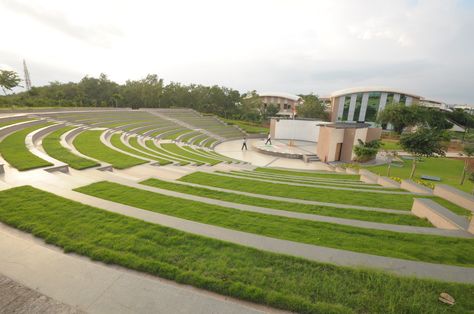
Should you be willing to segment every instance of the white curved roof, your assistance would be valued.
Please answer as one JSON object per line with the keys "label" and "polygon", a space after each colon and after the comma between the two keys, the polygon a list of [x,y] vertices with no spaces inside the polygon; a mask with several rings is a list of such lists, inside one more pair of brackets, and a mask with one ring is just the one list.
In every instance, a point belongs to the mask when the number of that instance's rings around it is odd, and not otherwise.
{"label": "white curved roof", "polygon": [[349,94],[368,92],[384,92],[402,94],[413,97],[418,98],[422,98],[421,96],[408,92],[386,87],[375,86],[372,86],[368,87],[358,87],[345,89],[334,92],[329,96],[332,97],[336,97]]}
{"label": "white curved roof", "polygon": [[258,93],[259,96],[264,97],[279,97],[289,99],[294,101],[298,101],[301,97],[298,96],[293,94],[280,92],[261,92],[263,93]]}

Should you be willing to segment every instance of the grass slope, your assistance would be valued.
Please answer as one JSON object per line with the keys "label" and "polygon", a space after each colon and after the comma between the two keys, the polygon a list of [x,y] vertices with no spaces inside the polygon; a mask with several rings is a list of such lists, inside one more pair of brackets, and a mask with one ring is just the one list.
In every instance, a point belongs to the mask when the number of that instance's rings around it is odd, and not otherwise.
{"label": "grass slope", "polygon": [[320,178],[327,178],[346,179],[360,181],[360,176],[358,175],[345,174],[341,174],[330,172],[318,171],[320,172],[302,171],[284,170],[273,168],[265,168],[261,167],[255,169],[255,171],[276,174],[288,175],[293,176],[313,177]]}
{"label": "grass slope", "polygon": [[[411,210],[414,198],[419,196],[411,194],[382,194],[382,193],[340,190],[311,187],[298,186],[276,183],[261,182],[250,179],[226,177],[209,173],[199,172],[195,172],[178,179],[181,181],[229,189],[238,191],[283,197],[288,197],[316,201],[333,203],[355,205],[404,210]],[[422,196],[425,198],[431,198],[456,213],[465,215],[469,215],[469,211],[449,202],[436,197]]]}
{"label": "grass slope", "polygon": [[90,131],[85,131],[81,133],[74,139],[73,143],[77,150],[83,154],[92,158],[103,161],[110,164],[115,168],[119,169],[123,169],[148,162],[145,160],[139,159],[119,152],[107,146],[101,142],[100,137],[103,131],[104,130],[94,130]]}
{"label": "grass slope", "polygon": [[63,134],[76,127],[64,127],[53,132],[46,136],[42,141],[42,145],[47,154],[56,159],[68,164],[71,167],[80,170],[100,165],[97,162],[78,156],[67,149],[60,144],[60,139]]}
{"label": "grass slope", "polygon": [[474,239],[468,239],[400,233],[352,227],[322,222],[310,221],[244,211],[173,197],[109,182],[100,182],[76,189],[76,191],[115,202],[190,220],[256,234],[293,241],[377,255],[429,262],[467,266],[474,267]]}
{"label": "grass slope", "polygon": [[18,123],[23,122],[34,120],[35,119],[29,118],[20,118],[22,119],[17,119],[5,121],[1,121],[0,119],[0,128],[3,127]]}
{"label": "grass slope", "polygon": [[[471,193],[474,187],[474,183],[470,182],[469,180],[465,180],[465,184],[461,185],[459,183],[464,165],[464,161],[460,160],[448,158],[427,158],[417,164],[417,169],[415,175],[415,179],[421,179],[422,175],[436,176],[442,178],[440,183],[449,185],[466,192]],[[398,177],[404,179],[408,179],[411,172],[412,160],[405,159],[402,167],[391,167],[391,176]],[[387,172],[387,165],[375,166],[367,167],[367,169],[377,174],[386,176]]]}
{"label": "grass slope", "polygon": [[51,124],[50,122],[42,124],[31,126],[12,133],[3,139],[0,143],[0,153],[5,160],[12,166],[20,171],[24,171],[37,168],[52,166],[53,164],[38,157],[29,151],[25,144],[25,139],[28,134],[36,130]]}
{"label": "grass slope", "polygon": [[[184,166],[189,164],[196,161],[188,159],[182,157],[178,157],[177,155],[167,152],[157,145],[155,143],[153,140],[145,140],[145,145],[150,149],[162,155],[167,156],[172,159]],[[201,165],[204,163],[198,162],[196,162],[197,165]]]}
{"label": "grass slope", "polygon": [[[474,285],[454,284],[408,278],[401,278],[378,272],[339,267],[261,251],[221,241],[198,236],[112,213],[65,199],[30,187],[19,187],[0,192],[0,221],[44,239],[48,243],[61,247],[66,252],[74,252],[108,264],[115,264],[219,293],[300,313],[438,313],[449,312],[466,313],[474,308]],[[449,293],[456,299],[455,307],[448,307],[437,300],[439,293],[445,291]]]}
{"label": "grass slope", "polygon": [[141,184],[152,186],[159,188],[210,198],[222,200],[237,203],[250,205],[296,212],[335,217],[368,221],[374,222],[405,225],[422,226],[432,226],[428,221],[411,215],[402,215],[372,211],[366,211],[362,210],[330,207],[314,205],[300,204],[264,199],[265,198],[252,197],[239,194],[238,192],[234,193],[215,191],[209,189],[191,186],[155,179],[149,179],[141,182]]}
{"label": "grass slope", "polygon": [[203,163],[207,163],[211,165],[214,165],[220,163],[221,161],[219,160],[208,158],[202,156],[188,151],[183,149],[177,145],[173,143],[162,143],[164,144],[160,144],[163,149],[175,154],[182,156],[186,158],[196,160]]}
{"label": "grass slope", "polygon": [[113,146],[121,150],[138,156],[157,161],[160,165],[164,165],[171,164],[172,162],[168,160],[163,159],[156,156],[147,154],[140,150],[135,148],[132,148],[124,144],[121,140],[121,134],[116,133],[112,135],[110,141]]}

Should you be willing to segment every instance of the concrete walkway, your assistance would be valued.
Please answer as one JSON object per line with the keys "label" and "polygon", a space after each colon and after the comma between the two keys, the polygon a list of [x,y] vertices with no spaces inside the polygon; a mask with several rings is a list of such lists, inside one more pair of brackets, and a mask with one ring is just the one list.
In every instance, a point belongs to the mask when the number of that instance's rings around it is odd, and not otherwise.
{"label": "concrete walkway", "polygon": [[[424,227],[381,223],[327,216],[267,208],[262,207],[230,202],[173,191],[140,184],[132,181],[115,176],[111,176],[107,173],[103,173],[102,176],[105,180],[121,184],[129,187],[148,191],[165,195],[184,199],[194,201],[245,211],[277,216],[314,221],[331,223],[363,228],[405,233],[409,233],[429,235],[435,235],[453,237],[474,238],[474,235],[468,232],[460,230],[449,230],[430,227]],[[174,183],[171,179],[166,181]]]}
{"label": "concrete walkway", "polygon": [[122,268],[91,261],[87,258],[71,254],[64,254],[61,250],[27,234],[0,224],[0,267],[2,273],[17,282],[38,292],[75,308],[77,312],[84,311],[88,313],[161,313],[165,314],[172,313],[250,313],[248,314],[279,312],[270,308],[226,297],[188,286],[179,284],[153,276]]}
{"label": "concrete walkway", "polygon": [[229,229],[201,223],[157,213],[105,200],[43,183],[34,185],[35,187],[81,203],[100,208],[109,211],[187,232],[219,240],[226,241],[267,251],[300,257],[319,262],[329,263],[342,266],[370,268],[387,271],[398,275],[425,278],[464,283],[474,283],[474,268],[436,264],[373,255],[301,243],[278,239]]}

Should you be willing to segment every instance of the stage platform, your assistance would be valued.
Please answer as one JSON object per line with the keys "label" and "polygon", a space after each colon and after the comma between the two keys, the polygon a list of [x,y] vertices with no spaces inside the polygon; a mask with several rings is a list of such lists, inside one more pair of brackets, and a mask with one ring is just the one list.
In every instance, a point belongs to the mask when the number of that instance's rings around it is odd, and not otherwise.
{"label": "stage platform", "polygon": [[[247,144],[248,146],[248,150],[241,150],[242,144],[242,139],[223,142],[215,147],[216,152],[232,158],[248,162],[255,166],[262,167],[277,167],[304,170],[330,170],[328,165],[320,161],[310,162],[305,162],[299,158],[289,158],[261,153],[257,148],[264,144],[267,139],[249,139]],[[316,147],[317,143],[313,142],[299,141],[295,141],[295,146],[288,146],[288,140],[272,140],[272,145],[268,145],[266,149],[273,149],[276,151],[287,152],[297,154],[314,154],[316,151]]]}

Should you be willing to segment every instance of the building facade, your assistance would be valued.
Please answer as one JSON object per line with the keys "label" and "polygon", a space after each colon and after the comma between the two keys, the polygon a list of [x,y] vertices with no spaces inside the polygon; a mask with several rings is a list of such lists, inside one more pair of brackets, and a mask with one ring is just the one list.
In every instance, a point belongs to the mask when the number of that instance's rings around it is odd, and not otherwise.
{"label": "building facade", "polygon": [[301,97],[291,94],[285,93],[266,92],[262,93],[259,93],[259,97],[260,97],[264,106],[273,105],[280,109],[276,115],[282,116],[293,117],[297,113],[297,108],[302,102]]}
{"label": "building facade", "polygon": [[353,122],[362,122],[375,123],[378,113],[384,109],[386,105],[393,103],[403,103],[409,106],[415,102],[418,102],[423,98],[417,95],[388,88],[378,87],[367,87],[365,88],[355,88],[347,89],[335,92],[329,97],[331,105],[331,122],[338,122],[342,121]]}

